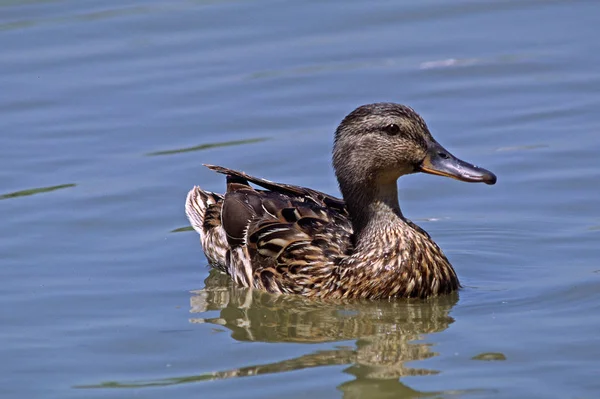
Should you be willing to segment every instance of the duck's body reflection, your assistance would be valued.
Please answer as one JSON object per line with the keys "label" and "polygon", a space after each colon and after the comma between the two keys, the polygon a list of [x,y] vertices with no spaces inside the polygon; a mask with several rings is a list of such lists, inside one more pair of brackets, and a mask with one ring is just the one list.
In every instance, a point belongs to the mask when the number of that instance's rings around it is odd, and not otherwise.
{"label": "duck's body reflection", "polygon": [[[213,271],[207,279],[205,288],[192,293],[191,310],[195,317],[190,320],[194,323],[211,323],[231,329],[234,340],[245,341],[310,343],[355,340],[355,347],[342,346],[331,350],[321,350],[298,357],[274,363],[257,365],[214,373],[211,379],[217,379],[273,373],[330,365],[350,365],[345,371],[357,378],[340,386],[346,397],[354,397],[358,394],[365,394],[369,397],[411,397],[423,395],[402,384],[399,380],[402,376],[437,374],[435,370],[420,369],[404,366],[405,362],[425,359],[435,355],[429,344],[415,341],[422,339],[423,335],[443,331],[453,322],[449,312],[458,299],[457,294],[426,300],[328,302],[309,300],[298,296],[284,295],[278,296],[255,290],[233,286],[226,275]],[[219,318],[202,318],[203,312],[219,310]]]}
{"label": "duck's body reflection", "polygon": [[[293,295],[275,295],[234,285],[228,276],[213,270],[205,282],[205,288],[191,293],[191,323],[208,323],[224,327],[232,331],[232,337],[239,341],[314,343],[346,341],[332,349],[309,351],[301,356],[285,360],[202,374],[134,382],[105,382],[98,384],[77,386],[77,388],[138,388],[177,385],[232,378],[270,374],[325,366],[348,365],[343,372],[356,377],[338,386],[345,398],[412,398],[428,396],[439,396],[440,392],[419,392],[403,384],[400,379],[405,376],[438,374],[436,370],[422,369],[405,366],[406,362],[425,359],[436,355],[429,344],[422,342],[423,335],[443,331],[454,321],[448,314],[458,299],[457,294],[424,300],[366,301],[328,302],[312,300]],[[210,318],[202,317],[216,312],[220,313],[218,317]]]}

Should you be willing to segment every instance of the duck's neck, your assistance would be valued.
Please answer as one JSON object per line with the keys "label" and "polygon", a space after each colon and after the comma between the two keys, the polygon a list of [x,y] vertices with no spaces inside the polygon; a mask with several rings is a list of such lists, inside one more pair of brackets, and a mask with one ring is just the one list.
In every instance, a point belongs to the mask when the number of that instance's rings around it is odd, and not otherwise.
{"label": "duck's neck", "polygon": [[[425,297],[453,291],[460,286],[455,272],[444,254],[425,232],[404,219],[399,206],[396,179],[391,179],[387,182],[377,181],[375,185],[364,181],[359,184],[344,185],[344,179],[339,179],[340,187],[350,213],[355,236],[355,245],[354,252],[342,261],[343,266],[334,280],[337,287],[341,287],[344,296],[353,297],[387,298],[392,297]],[[354,178],[353,183],[360,181]],[[372,277],[373,281],[365,280]]]}
{"label": "duck's neck", "polygon": [[361,189],[357,190],[353,187],[345,187],[341,184],[341,189],[343,194],[351,216],[354,231],[358,244],[363,237],[369,237],[387,227],[403,223],[403,216],[398,201],[398,193],[396,181],[395,179],[383,184],[381,182],[377,184],[373,183],[363,185]]}

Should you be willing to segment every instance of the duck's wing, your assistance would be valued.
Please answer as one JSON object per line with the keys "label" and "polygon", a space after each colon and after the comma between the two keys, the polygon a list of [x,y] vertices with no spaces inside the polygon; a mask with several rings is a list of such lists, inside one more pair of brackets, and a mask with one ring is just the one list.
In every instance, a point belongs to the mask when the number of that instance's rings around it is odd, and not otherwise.
{"label": "duck's wing", "polygon": [[229,182],[238,182],[247,186],[249,182],[255,184],[272,192],[278,193],[310,201],[316,205],[329,208],[347,216],[348,215],[345,203],[343,200],[319,191],[299,186],[285,184],[273,182],[268,180],[251,176],[243,172],[230,169],[220,166],[205,164],[204,166],[214,171],[228,176],[228,191],[230,190]]}
{"label": "duck's wing", "polygon": [[[352,249],[352,227],[344,201],[324,193],[303,187],[277,183],[247,175],[241,172],[217,166],[207,165],[210,169],[227,175],[227,192],[223,197],[221,211],[221,226],[230,248],[226,256],[227,270],[238,283],[274,292],[303,293],[317,290],[331,275],[332,270]],[[266,190],[254,189],[249,183],[259,186]]]}

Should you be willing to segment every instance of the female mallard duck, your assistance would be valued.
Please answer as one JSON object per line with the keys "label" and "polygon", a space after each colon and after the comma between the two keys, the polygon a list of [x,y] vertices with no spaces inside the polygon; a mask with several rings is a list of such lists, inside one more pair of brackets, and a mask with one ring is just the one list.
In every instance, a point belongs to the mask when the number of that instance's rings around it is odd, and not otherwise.
{"label": "female mallard duck", "polygon": [[[456,158],[435,141],[423,119],[412,108],[392,103],[377,103],[359,107],[344,118],[334,134],[333,165],[344,201],[308,188],[272,182],[218,166],[206,165],[212,170],[227,175],[227,191],[223,196],[194,187],[187,196],[186,213],[193,227],[198,233],[207,258],[214,267],[228,274],[238,284],[277,293],[290,293],[323,298],[356,298],[427,297],[451,292],[460,286],[457,276],[447,258],[426,232],[403,216],[398,202],[396,181],[400,176],[420,171],[470,182],[496,183],[495,174]],[[253,183],[265,190],[253,189],[249,183]]]}

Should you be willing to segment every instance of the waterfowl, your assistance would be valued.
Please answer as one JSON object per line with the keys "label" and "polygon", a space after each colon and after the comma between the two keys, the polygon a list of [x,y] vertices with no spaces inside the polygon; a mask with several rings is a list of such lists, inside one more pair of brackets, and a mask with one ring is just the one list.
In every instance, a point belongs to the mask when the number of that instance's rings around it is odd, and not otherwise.
{"label": "waterfowl", "polygon": [[457,275],[443,252],[425,231],[403,216],[398,202],[397,179],[403,175],[422,172],[449,177],[468,182],[496,183],[496,176],[491,172],[458,159],[436,142],[423,119],[410,107],[393,103],[376,103],[358,107],[344,118],[334,133],[333,165],[343,200],[312,189],[269,181],[219,166],[206,165],[209,169],[227,175],[227,190],[224,195],[206,191],[196,186],[187,195],[185,209],[191,225],[200,235],[200,240],[209,263],[232,278],[238,285],[284,294],[295,294],[318,298],[369,298],[416,297],[423,298],[449,293],[461,287]]}

